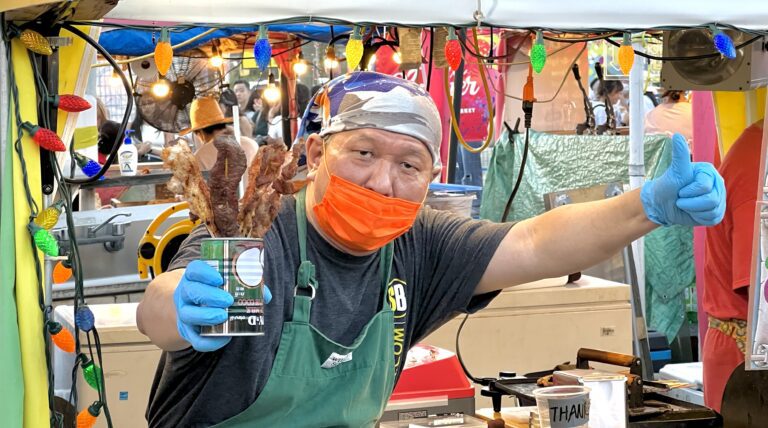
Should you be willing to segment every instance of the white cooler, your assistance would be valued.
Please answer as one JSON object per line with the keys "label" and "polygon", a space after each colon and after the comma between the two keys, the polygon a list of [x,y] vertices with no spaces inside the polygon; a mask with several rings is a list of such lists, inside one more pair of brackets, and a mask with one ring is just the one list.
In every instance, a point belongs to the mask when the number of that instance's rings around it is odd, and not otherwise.
{"label": "white cooler", "polygon": [[[147,427],[144,415],[153,378],[161,352],[148,338],[139,332],[136,326],[136,310],[138,303],[88,305],[94,314],[101,343],[107,399],[114,427]],[[54,346],[53,361],[55,380],[55,395],[68,400],[71,386],[71,374],[76,355],[65,353]],[[82,410],[98,399],[98,393],[86,383],[79,369],[77,383],[78,411]],[[54,312],[54,319],[70,330],[74,332],[73,306],[57,306]],[[81,331],[80,338],[83,352],[87,354],[86,336]],[[106,421],[102,413],[95,426],[106,427]]]}
{"label": "white cooler", "polygon": [[[504,290],[487,308],[471,316],[464,326],[461,337],[461,352],[464,362],[475,377],[498,377],[500,371],[513,371],[520,375],[531,372],[552,369],[558,364],[568,361],[575,365],[578,348],[586,348],[632,354],[632,316],[630,300],[630,289],[628,285],[583,275],[576,283],[565,284],[565,279],[545,280]],[[464,315],[460,315],[425,338],[422,342],[455,352],[456,331]],[[476,387],[476,408],[491,407],[490,399],[479,394],[480,387]],[[596,368],[606,371],[616,371],[622,368],[595,364]]]}

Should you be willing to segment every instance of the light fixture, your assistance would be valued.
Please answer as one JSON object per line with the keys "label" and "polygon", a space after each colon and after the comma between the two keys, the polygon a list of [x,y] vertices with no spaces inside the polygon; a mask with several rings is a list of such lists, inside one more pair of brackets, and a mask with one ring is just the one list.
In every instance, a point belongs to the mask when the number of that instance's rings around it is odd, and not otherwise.
{"label": "light fixture", "polygon": [[324,60],[324,65],[326,69],[334,69],[338,67],[339,63],[336,56],[335,50],[333,45],[329,45],[326,49],[326,57]]}
{"label": "light fixture", "polygon": [[31,51],[43,55],[51,55],[53,51],[51,46],[47,39],[39,33],[30,29],[25,29],[20,33],[19,37],[25,47]]}
{"label": "light fixture", "polygon": [[348,72],[354,71],[359,65],[363,55],[362,30],[359,26],[355,26],[346,45],[345,51],[347,63],[347,68]]}
{"label": "light fixture", "polygon": [[84,356],[83,355],[81,366],[83,371],[83,375],[85,379],[89,386],[98,391],[101,390],[101,383],[103,375],[101,368],[96,365],[93,361]]}
{"label": "light fixture", "polygon": [[293,70],[295,74],[300,76],[304,74],[308,71],[308,67],[306,61],[304,60],[302,52],[300,51],[293,65]]}
{"label": "light fixture", "polygon": [[58,348],[67,353],[73,353],[75,350],[75,341],[70,331],[62,326],[60,323],[53,321],[48,321],[46,325],[48,331],[51,336],[51,339]]}
{"label": "light fixture", "polygon": [[372,54],[369,59],[366,68],[366,70],[371,70],[375,64],[375,63],[377,59],[376,54]]}
{"label": "light fixture", "polygon": [[79,153],[75,152],[74,155],[75,160],[78,166],[87,177],[91,178],[98,174],[102,167],[99,163]]}
{"label": "light fixture", "polygon": [[39,226],[33,222],[28,223],[28,229],[33,237],[36,247],[46,255],[53,257],[57,257],[59,253],[58,241],[51,235],[49,231]]}
{"label": "light fixture", "polygon": [[624,33],[623,37],[623,41],[621,46],[618,51],[618,58],[619,66],[623,74],[628,75],[629,74],[634,62],[634,51],[631,42],[631,33]]}
{"label": "light fixture", "polygon": [[398,64],[398,65],[402,63],[402,57],[399,51],[395,51],[392,56],[392,59],[394,63]]}
{"label": "light fixture", "polygon": [[76,325],[79,329],[83,331],[88,332],[92,330],[95,324],[95,318],[93,313],[87,305],[79,306],[75,314],[75,321]]}
{"label": "light fixture", "polygon": [[169,31],[166,27],[161,30],[161,36],[160,40],[156,45],[154,53],[154,58],[157,69],[161,76],[165,76],[170,68],[173,60],[173,49],[170,43]]}
{"label": "light fixture", "polygon": [[736,58],[737,54],[733,41],[730,36],[727,35],[714,25],[710,25],[710,29],[712,33],[714,45],[718,52],[724,56],[730,59]]}
{"label": "light fixture", "polygon": [[157,99],[163,99],[167,97],[170,93],[171,89],[168,81],[164,79],[160,79],[151,85],[151,92],[153,96]]}
{"label": "light fixture", "polygon": [[541,73],[543,69],[546,62],[547,56],[546,48],[545,48],[543,40],[543,33],[540,29],[536,33],[536,38],[530,52],[530,59],[533,70],[537,73]]}
{"label": "light fixture", "polygon": [[272,104],[278,101],[281,97],[280,89],[277,87],[275,78],[274,74],[270,73],[268,82],[269,82],[263,93],[264,98],[268,103]]}
{"label": "light fixture", "polygon": [[456,35],[454,27],[448,27],[448,32],[444,49],[444,54],[450,68],[454,71],[458,69],[463,59],[463,52],[459,41]]}
{"label": "light fixture", "polygon": [[222,67],[223,63],[223,58],[221,55],[216,42],[214,42],[212,46],[212,55],[209,60],[210,66],[218,69]]}
{"label": "light fixture", "polygon": [[94,403],[85,409],[84,409],[78,414],[76,424],[77,428],[91,428],[94,426],[101,411],[102,403],[96,400]]}
{"label": "light fixture", "polygon": [[59,200],[46,208],[41,212],[37,215],[34,221],[37,225],[47,230],[49,230],[54,227],[57,223],[62,210],[64,204],[64,200]]}
{"label": "light fixture", "polygon": [[72,276],[72,270],[66,261],[60,261],[54,266],[52,274],[53,284],[61,284],[69,280]]}
{"label": "light fixture", "polygon": [[257,40],[254,45],[254,55],[258,68],[262,71],[266,70],[270,64],[272,53],[272,48],[268,39],[268,31],[266,25],[259,25],[259,35]]}
{"label": "light fixture", "polygon": [[109,78],[109,84],[114,87],[119,87],[123,85],[123,81],[119,74],[118,74],[117,70],[113,69],[113,70],[110,77]]}
{"label": "light fixture", "polygon": [[66,147],[57,134],[51,130],[33,124],[29,122],[25,122],[20,126],[29,133],[33,140],[42,148],[51,151],[66,151]]}
{"label": "light fixture", "polygon": [[48,101],[54,107],[66,112],[81,112],[90,109],[92,106],[88,101],[81,97],[69,94],[65,94],[61,95],[48,95]]}

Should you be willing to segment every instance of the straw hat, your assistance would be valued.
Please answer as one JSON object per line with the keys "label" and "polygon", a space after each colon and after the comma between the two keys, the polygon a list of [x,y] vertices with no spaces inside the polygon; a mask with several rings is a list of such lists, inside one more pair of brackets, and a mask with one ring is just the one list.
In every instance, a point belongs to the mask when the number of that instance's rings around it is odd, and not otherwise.
{"label": "straw hat", "polygon": [[230,124],[234,119],[225,117],[216,98],[212,96],[206,96],[194,99],[191,105],[190,111],[191,127],[180,131],[179,135],[183,136],[189,133],[215,125],[220,124]]}

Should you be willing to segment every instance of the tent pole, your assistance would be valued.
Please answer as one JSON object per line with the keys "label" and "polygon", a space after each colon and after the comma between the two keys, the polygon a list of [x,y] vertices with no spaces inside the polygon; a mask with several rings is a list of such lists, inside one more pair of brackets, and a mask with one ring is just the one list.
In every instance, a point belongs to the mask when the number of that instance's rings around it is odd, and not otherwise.
{"label": "tent pole", "polygon": [[[637,55],[630,73],[629,82],[630,94],[629,98],[630,106],[629,158],[629,177],[631,189],[639,188],[643,185],[645,173],[644,158],[644,96],[643,89],[645,60]],[[637,266],[637,282],[643,315],[645,315],[645,274],[643,237],[633,242],[636,268]],[[632,47],[637,51],[642,51],[642,45],[636,41]]]}
{"label": "tent pole", "polygon": [[[453,106],[455,113],[457,127],[460,128],[462,93],[464,79],[465,61],[462,61],[455,73],[453,92]],[[452,126],[451,128],[451,134],[449,142],[449,151],[447,161],[447,176],[446,182],[450,184],[456,183],[456,172],[458,151],[459,149],[458,137]],[[457,35],[462,41],[466,40],[466,31],[462,29],[457,31]],[[488,108],[492,108],[490,105]]]}

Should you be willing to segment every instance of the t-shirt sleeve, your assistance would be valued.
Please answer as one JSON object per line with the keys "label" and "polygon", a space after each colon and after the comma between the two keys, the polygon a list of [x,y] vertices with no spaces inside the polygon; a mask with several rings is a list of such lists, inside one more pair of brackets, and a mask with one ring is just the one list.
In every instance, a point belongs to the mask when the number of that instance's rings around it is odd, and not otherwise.
{"label": "t-shirt sleeve", "polygon": [[457,216],[449,212],[428,209],[418,218],[424,240],[422,246],[425,258],[419,295],[419,314],[415,332],[417,338],[423,337],[459,313],[473,313],[485,307],[492,299],[498,295],[498,291],[475,296],[475,290],[498,247],[513,225],[512,223],[494,223],[487,221],[479,221]]}
{"label": "t-shirt sleeve", "polygon": [[750,282],[752,257],[753,233],[756,207],[754,201],[745,201],[732,209],[732,268],[733,290],[749,286]]}
{"label": "t-shirt sleeve", "polygon": [[186,268],[186,267],[191,261],[200,259],[200,244],[202,239],[211,237],[206,228],[202,225],[199,225],[194,228],[187,238],[183,241],[178,251],[171,261],[167,270],[169,271]]}

